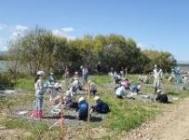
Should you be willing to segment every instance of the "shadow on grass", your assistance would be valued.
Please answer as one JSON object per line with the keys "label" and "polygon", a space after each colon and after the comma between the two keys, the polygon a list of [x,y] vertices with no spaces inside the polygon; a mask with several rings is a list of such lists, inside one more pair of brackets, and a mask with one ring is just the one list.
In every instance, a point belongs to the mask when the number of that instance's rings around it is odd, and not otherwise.
{"label": "shadow on grass", "polygon": [[[91,116],[90,118],[90,122],[101,122],[102,120],[102,118],[101,117]],[[76,116],[68,115],[64,115],[64,119],[75,120],[77,120],[77,117]],[[52,120],[56,119],[60,119],[60,116],[46,116],[42,118],[45,119]]]}

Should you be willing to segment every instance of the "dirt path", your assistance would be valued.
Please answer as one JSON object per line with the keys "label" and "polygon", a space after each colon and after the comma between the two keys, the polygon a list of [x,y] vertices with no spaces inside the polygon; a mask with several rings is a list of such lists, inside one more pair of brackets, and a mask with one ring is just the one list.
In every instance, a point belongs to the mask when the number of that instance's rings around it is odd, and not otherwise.
{"label": "dirt path", "polygon": [[124,140],[189,140],[189,98],[186,99],[177,104],[165,105],[165,111],[154,120],[145,124],[138,128],[134,130],[133,130],[126,135],[128,136],[121,139]]}

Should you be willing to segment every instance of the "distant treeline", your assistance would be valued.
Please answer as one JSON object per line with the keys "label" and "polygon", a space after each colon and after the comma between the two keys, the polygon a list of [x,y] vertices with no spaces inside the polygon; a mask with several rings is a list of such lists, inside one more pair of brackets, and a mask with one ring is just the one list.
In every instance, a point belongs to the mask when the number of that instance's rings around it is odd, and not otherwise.
{"label": "distant treeline", "polygon": [[95,72],[98,63],[99,64],[102,72],[108,72],[112,66],[116,70],[120,70],[122,67],[127,68],[129,72],[134,73],[144,73],[148,72],[152,70],[154,64],[156,64],[163,68],[166,71],[170,71],[172,66],[176,65],[176,61],[170,52],[161,52],[153,50],[147,50],[143,51],[138,47],[136,42],[132,39],[123,37],[124,36],[112,34],[108,35],[101,35],[93,36],[87,35],[82,38],[80,38],[73,40],[68,40],[63,37],[53,35],[50,31],[36,27],[35,29],[28,32],[25,36],[18,39],[10,42],[9,50],[8,54],[10,60],[14,60],[15,63],[12,67],[12,72],[15,72],[16,68],[20,65],[24,66],[26,72],[32,74],[36,73],[37,70],[42,69],[46,71],[53,71],[58,73],[62,73],[66,66],[72,71],[78,70],[81,65],[87,65],[92,72]]}

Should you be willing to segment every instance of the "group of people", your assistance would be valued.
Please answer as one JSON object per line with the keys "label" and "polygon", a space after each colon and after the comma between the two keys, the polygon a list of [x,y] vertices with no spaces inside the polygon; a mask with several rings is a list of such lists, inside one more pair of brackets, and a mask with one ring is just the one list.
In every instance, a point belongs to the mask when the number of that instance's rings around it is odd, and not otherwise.
{"label": "group of people", "polygon": [[141,89],[141,84],[139,83],[132,83],[127,79],[123,79],[125,80],[121,80],[116,86],[115,89],[115,93],[117,98],[122,99],[125,97],[131,97],[139,94],[139,93]]}
{"label": "group of people", "polygon": [[[66,91],[63,93],[58,91],[62,91],[62,87],[61,86],[56,80],[53,73],[50,73],[49,77],[47,82],[44,82],[45,75],[45,71],[38,71],[37,74],[35,81],[34,88],[35,86],[35,96],[36,98],[34,104],[33,110],[30,117],[39,119],[43,118],[44,114],[43,107],[44,101],[44,97],[46,93],[49,94],[49,100],[52,106],[51,110],[50,108],[50,113],[53,115],[61,115],[64,108],[65,109],[72,110],[76,110],[78,113],[78,119],[86,121],[91,113],[93,112],[102,113],[108,113],[110,110],[109,106],[98,96],[96,95],[97,91],[97,88],[95,83],[89,80],[88,79],[88,69],[85,67],[81,66],[82,74],[82,79],[81,81],[77,71],[75,74],[73,80]],[[88,97],[88,94],[90,94],[89,96],[93,96],[93,97],[96,102],[96,104],[90,106],[88,102],[87,101],[86,96]],[[82,96],[81,97],[79,93],[77,92],[82,90],[84,94],[85,93],[87,93]],[[78,100],[78,96],[80,96],[79,98]]]}
{"label": "group of people", "polygon": [[[49,98],[52,103],[53,107],[51,110],[52,114],[57,114],[62,112],[62,105],[64,109],[75,109],[78,113],[78,119],[82,120],[86,120],[92,112],[104,113],[108,113],[110,110],[109,106],[97,95],[98,90],[96,84],[90,80],[88,80],[88,76],[89,72],[87,67],[81,66],[82,80],[77,72],[75,72],[73,79],[63,94],[56,94],[62,89],[61,84],[58,84],[55,78],[53,73],[50,73],[48,80],[44,85],[45,72],[38,70],[34,85],[35,89],[35,96],[36,98],[33,111],[31,116],[37,118],[43,118],[43,111],[44,93],[49,93],[50,94]],[[110,75],[111,75],[116,85],[115,90],[115,94],[118,99],[123,99],[126,97],[131,98],[129,97],[135,96],[139,94],[143,85],[143,83],[140,79],[138,83],[132,82],[127,79],[124,71],[120,71],[120,73],[115,72],[111,69]],[[161,83],[163,76],[163,72],[161,68],[159,68],[155,64],[152,75],[154,80],[153,85],[155,94],[157,95],[157,100],[168,100],[167,96],[164,95],[162,89],[162,83]],[[86,97],[91,97],[92,95],[95,101],[96,101],[96,105],[90,106],[88,102]],[[81,91],[86,94],[82,96],[78,93]],[[174,74],[176,73],[174,70]]]}

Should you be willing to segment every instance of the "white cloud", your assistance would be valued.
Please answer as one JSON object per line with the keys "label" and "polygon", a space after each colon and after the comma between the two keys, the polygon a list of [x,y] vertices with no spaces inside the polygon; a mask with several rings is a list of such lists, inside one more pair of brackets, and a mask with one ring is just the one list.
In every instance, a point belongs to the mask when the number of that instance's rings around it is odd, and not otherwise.
{"label": "white cloud", "polygon": [[16,39],[16,38],[24,36],[24,35],[29,29],[29,27],[21,25],[16,25],[13,30],[10,38],[12,39]]}
{"label": "white cloud", "polygon": [[74,28],[72,27],[64,27],[60,29],[64,32],[73,32],[74,30]]}
{"label": "white cloud", "polygon": [[16,25],[15,29],[18,31],[24,31],[30,29],[26,26],[20,25]]}
{"label": "white cloud", "polygon": [[74,40],[76,37],[72,35],[71,35],[68,33],[74,31],[74,29],[69,27],[70,28],[66,28],[56,29],[52,30],[52,32],[54,35],[64,37],[68,39],[69,40]]}

